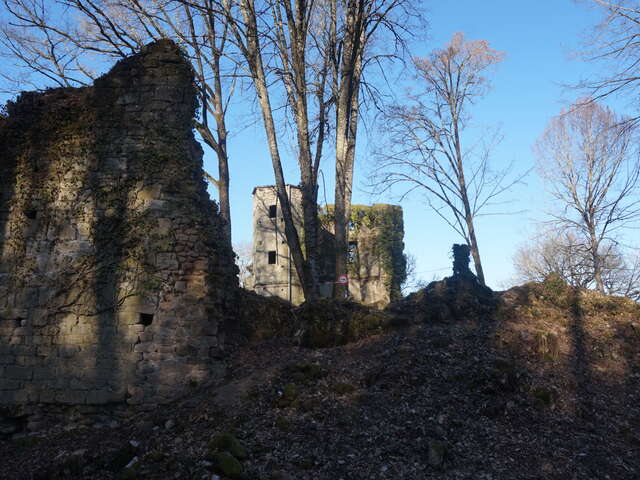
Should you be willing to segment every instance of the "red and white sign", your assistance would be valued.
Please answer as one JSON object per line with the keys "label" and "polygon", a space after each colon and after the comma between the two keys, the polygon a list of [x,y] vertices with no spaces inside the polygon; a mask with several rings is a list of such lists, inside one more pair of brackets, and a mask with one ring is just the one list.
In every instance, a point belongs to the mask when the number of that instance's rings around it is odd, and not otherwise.
{"label": "red and white sign", "polygon": [[345,285],[348,283],[348,279],[347,275],[343,274],[338,277],[338,283],[343,284],[341,285]]}

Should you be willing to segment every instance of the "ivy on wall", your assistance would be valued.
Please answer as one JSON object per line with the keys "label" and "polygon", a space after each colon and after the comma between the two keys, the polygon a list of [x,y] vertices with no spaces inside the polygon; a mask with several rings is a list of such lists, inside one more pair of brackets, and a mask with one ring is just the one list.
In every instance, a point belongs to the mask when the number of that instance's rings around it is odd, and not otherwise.
{"label": "ivy on wall", "polygon": [[[358,241],[358,254],[355,261],[348,266],[350,275],[360,276],[361,260],[366,252],[368,258],[376,258],[384,275],[385,286],[389,289],[391,302],[401,297],[401,285],[406,279],[406,258],[404,254],[404,229],[402,208],[396,205],[382,204],[368,205],[352,205],[349,229],[349,238],[353,241]],[[325,229],[331,231],[333,227],[334,216],[332,204],[328,206],[319,216],[321,226]]]}

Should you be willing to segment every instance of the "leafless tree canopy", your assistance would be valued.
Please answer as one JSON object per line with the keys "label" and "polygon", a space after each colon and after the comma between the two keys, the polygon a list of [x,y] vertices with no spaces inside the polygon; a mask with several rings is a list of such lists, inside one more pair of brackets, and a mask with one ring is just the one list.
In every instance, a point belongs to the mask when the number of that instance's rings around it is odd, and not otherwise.
{"label": "leafless tree canopy", "polygon": [[625,121],[608,108],[588,99],[579,101],[550,122],[534,148],[537,158],[538,170],[555,201],[556,210],[551,212],[553,224],[558,228],[574,234],[589,254],[590,267],[598,290],[605,293],[604,265],[613,250],[618,244],[621,231],[635,225],[640,217],[640,198],[638,190],[640,174],[640,166],[633,145],[633,131]]}
{"label": "leafless tree canopy", "polygon": [[[519,248],[513,258],[516,276],[515,280],[520,283],[533,281],[542,282],[551,274],[557,274],[569,285],[580,288],[593,288],[595,284],[595,274],[591,255],[585,242],[573,231],[552,231],[540,232],[536,237]],[[625,255],[620,247],[609,245],[606,249],[607,253],[602,260],[602,279],[606,294],[625,296],[636,301],[640,300],[640,254],[629,252]]]}
{"label": "leafless tree canopy", "polygon": [[487,41],[465,41],[463,33],[456,33],[445,48],[434,50],[429,56],[413,58],[414,71],[422,90],[409,96],[406,103],[393,105],[386,112],[383,125],[388,141],[378,153],[378,164],[374,179],[375,184],[385,190],[401,188],[404,196],[415,190],[423,191],[431,208],[470,245],[478,279],[484,284],[484,276],[475,229],[475,218],[487,211],[499,195],[512,186],[514,182],[507,179],[508,170],[497,171],[492,169],[490,163],[491,150],[500,139],[497,134],[487,136],[482,143],[470,144],[464,133],[469,123],[471,105],[486,93],[490,85],[488,76],[504,55],[491,48]]}
{"label": "leafless tree canopy", "polygon": [[[586,48],[582,53],[582,57],[600,64],[604,73],[597,78],[583,81],[577,86],[589,91],[592,99],[597,100],[612,94],[625,94],[636,98],[640,80],[640,2],[636,0],[585,0],[590,4],[603,11],[603,19],[595,28]],[[635,123],[640,117],[627,119]]]}

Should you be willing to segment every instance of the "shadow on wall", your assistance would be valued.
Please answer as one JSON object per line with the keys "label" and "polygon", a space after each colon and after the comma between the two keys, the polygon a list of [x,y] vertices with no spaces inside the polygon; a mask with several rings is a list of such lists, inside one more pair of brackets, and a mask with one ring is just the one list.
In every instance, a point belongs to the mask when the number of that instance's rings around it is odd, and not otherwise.
{"label": "shadow on wall", "polygon": [[25,92],[11,108],[11,117],[0,125],[0,136],[10,154],[0,159],[3,193],[0,205],[0,220],[10,236],[3,238],[0,292],[9,292],[0,298],[0,323],[0,348],[11,366],[6,371],[12,389],[0,391],[2,403],[64,403],[69,404],[162,403],[194,384],[219,377],[223,333],[217,330],[232,309],[237,283],[233,254],[222,239],[221,223],[202,178],[202,153],[193,136],[191,124],[196,105],[191,68],[171,41],[159,41],[133,57],[121,61],[93,87],[81,89],[57,89],[38,94]]}

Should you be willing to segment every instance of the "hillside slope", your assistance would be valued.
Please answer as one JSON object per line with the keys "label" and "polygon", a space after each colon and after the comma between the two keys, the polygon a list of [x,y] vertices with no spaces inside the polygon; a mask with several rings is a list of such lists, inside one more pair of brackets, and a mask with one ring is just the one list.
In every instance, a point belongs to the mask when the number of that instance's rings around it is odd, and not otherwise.
{"label": "hillside slope", "polygon": [[[493,305],[479,300],[474,292],[444,289],[436,283],[393,310],[406,324],[349,345],[322,349],[300,348],[291,339],[273,339],[239,347],[231,357],[229,381],[222,387],[197,391],[188,399],[115,425],[0,441],[2,478],[216,478],[223,463],[232,478],[285,480],[390,479],[640,479],[640,305],[623,299],[574,290],[552,280],[544,284],[528,284],[492,296]],[[241,466],[241,475],[231,471]]]}

